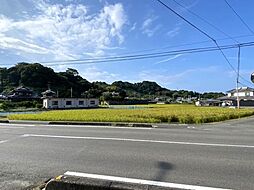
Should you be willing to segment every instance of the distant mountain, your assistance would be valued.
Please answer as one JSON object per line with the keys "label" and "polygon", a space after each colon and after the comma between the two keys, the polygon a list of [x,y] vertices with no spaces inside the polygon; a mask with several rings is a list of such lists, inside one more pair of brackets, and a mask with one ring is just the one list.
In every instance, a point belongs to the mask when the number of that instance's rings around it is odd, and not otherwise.
{"label": "distant mountain", "polygon": [[117,81],[110,84],[103,82],[90,82],[80,76],[77,70],[69,68],[64,72],[56,72],[52,69],[44,66],[38,63],[19,63],[13,67],[7,68],[0,68],[0,92],[5,94],[11,91],[12,89],[22,85],[31,88],[39,94],[49,88],[50,88],[58,93],[59,97],[70,97],[71,91],[71,87],[73,97],[100,97],[118,99],[122,99],[126,97],[133,98],[145,98],[152,99],[156,97],[172,98],[183,97],[185,98],[190,97],[201,97],[212,98],[222,96],[225,94],[221,93],[207,93],[201,94],[196,92],[183,90],[175,91],[177,90],[170,90],[162,87],[155,82],[147,81],[139,82],[134,84],[129,82]]}

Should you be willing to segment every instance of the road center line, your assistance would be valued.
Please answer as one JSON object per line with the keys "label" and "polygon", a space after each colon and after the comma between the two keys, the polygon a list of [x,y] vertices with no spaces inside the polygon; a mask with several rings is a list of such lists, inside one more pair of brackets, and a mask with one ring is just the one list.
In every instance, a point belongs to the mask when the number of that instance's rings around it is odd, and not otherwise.
{"label": "road center line", "polygon": [[155,181],[145,180],[140,179],[128,178],[112,176],[100,175],[96,174],[92,174],[68,171],[63,174],[67,176],[83,177],[97,179],[107,180],[121,182],[133,183],[137,184],[152,185],[163,187],[176,188],[192,190],[228,190],[230,189],[214,188],[213,187],[197,186],[192,185],[180,184],[172,183]]}
{"label": "road center line", "polygon": [[22,138],[26,137],[24,135],[20,135],[16,137],[15,137],[5,140],[0,141],[0,144],[6,143],[12,141]]}
{"label": "road center line", "polygon": [[228,144],[217,144],[209,143],[189,142],[167,141],[157,140],[141,139],[137,139],[119,138],[101,137],[93,137],[75,136],[66,136],[52,135],[48,135],[30,134],[24,134],[23,137],[34,137],[49,138],[53,138],[72,139],[76,139],[95,140],[103,140],[114,141],[141,142],[153,143],[170,144],[191,145],[204,146],[223,147],[228,147],[247,148],[254,148],[254,145],[246,145]]}

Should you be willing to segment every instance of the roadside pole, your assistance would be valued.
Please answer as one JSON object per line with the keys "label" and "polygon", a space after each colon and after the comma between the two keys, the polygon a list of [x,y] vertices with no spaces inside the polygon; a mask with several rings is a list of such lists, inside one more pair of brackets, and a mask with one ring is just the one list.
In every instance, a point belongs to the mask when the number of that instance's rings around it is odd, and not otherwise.
{"label": "roadside pole", "polygon": [[237,75],[236,86],[237,100],[237,108],[240,109],[240,105],[239,94],[239,76],[240,62],[240,46],[238,46],[238,60]]}

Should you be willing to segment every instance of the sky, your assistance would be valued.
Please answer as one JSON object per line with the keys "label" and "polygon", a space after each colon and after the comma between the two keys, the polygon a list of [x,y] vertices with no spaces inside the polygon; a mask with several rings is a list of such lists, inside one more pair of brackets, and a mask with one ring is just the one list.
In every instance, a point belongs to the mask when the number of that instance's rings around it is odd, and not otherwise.
{"label": "sky", "polygon": [[[177,90],[183,89],[201,92],[214,91],[224,92],[236,87],[236,75],[238,48],[223,50],[223,52],[235,70],[233,70],[220,51],[185,54],[177,54],[169,56],[146,59],[70,65],[58,61],[69,61],[83,59],[128,55],[152,53],[204,47],[215,47],[215,43],[206,36],[175,15],[156,0],[1,0],[0,13],[0,67],[10,67],[20,62],[39,63],[52,68],[56,71],[64,71],[68,68],[74,68],[78,70],[80,75],[90,81],[103,81],[110,83],[117,81],[140,82],[145,80],[154,81],[165,88]],[[254,42],[253,0],[226,0],[248,26],[244,24],[223,0],[161,0],[167,5],[217,41],[219,46],[250,42]],[[254,70],[254,47],[241,47],[240,72],[240,86],[254,86],[249,79]],[[200,17],[211,23],[215,28],[203,21]],[[178,5],[182,4],[184,8]],[[191,13],[195,13],[198,17]],[[53,63],[53,66],[48,66]]]}

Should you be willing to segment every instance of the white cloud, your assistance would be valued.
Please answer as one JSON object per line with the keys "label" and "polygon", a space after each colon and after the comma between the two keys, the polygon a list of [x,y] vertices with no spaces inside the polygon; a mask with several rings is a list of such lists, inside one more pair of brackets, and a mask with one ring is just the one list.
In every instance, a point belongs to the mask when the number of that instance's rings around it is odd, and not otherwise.
{"label": "white cloud", "polygon": [[129,30],[130,32],[135,30],[136,28],[137,23],[135,22]]}
{"label": "white cloud", "polygon": [[66,59],[81,58],[85,55],[100,55],[104,54],[105,50],[109,48],[113,45],[115,46],[120,44],[125,40],[122,34],[122,30],[127,20],[124,10],[123,5],[120,3],[104,6],[98,13],[89,15],[87,7],[81,4],[71,4],[64,6],[61,4],[57,4],[51,5],[42,0],[34,2],[37,10],[37,14],[23,20],[13,20],[0,14],[0,32],[1,38],[0,49],[17,49],[27,53],[36,53],[43,54],[48,53],[49,58],[57,60],[62,59]]}
{"label": "white cloud", "polygon": [[35,44],[28,43],[19,39],[14,38],[12,37],[8,37],[2,34],[0,34],[0,45],[2,49],[11,49],[20,50],[26,52],[41,54],[46,54],[50,52],[45,48],[38,46]]}
{"label": "white cloud", "polygon": [[154,63],[157,64],[164,63],[175,59],[181,56],[182,56],[182,54],[178,54],[176,55],[169,57],[171,58],[164,59],[160,61]]}
{"label": "white cloud", "polygon": [[10,28],[12,21],[13,20],[9,19],[3,15],[0,15],[0,32],[2,33],[8,31]]}
{"label": "white cloud", "polygon": [[167,32],[166,35],[170,37],[171,38],[172,38],[179,34],[180,30],[180,27],[178,26],[173,29]]}
{"label": "white cloud", "polygon": [[143,34],[145,34],[149,37],[152,37],[161,27],[161,25],[154,25],[154,22],[159,18],[156,16],[152,16],[148,18],[144,20],[144,21],[141,28]]}
{"label": "white cloud", "polygon": [[192,75],[198,73],[211,73],[218,72],[218,68],[213,66],[205,68],[189,69],[178,73],[172,74],[170,74],[167,72],[159,70],[153,70],[143,71],[139,73],[139,80],[146,80],[155,81],[164,86],[168,86],[172,84],[174,84],[182,80],[185,80],[189,78],[191,74]]}
{"label": "white cloud", "polygon": [[104,70],[101,70],[94,66],[90,67],[89,67],[84,70],[81,70],[81,76],[87,79],[89,81],[93,81],[91,82],[97,81],[101,81],[109,83],[111,83],[117,80],[119,80],[119,75],[114,73],[110,73]]}

